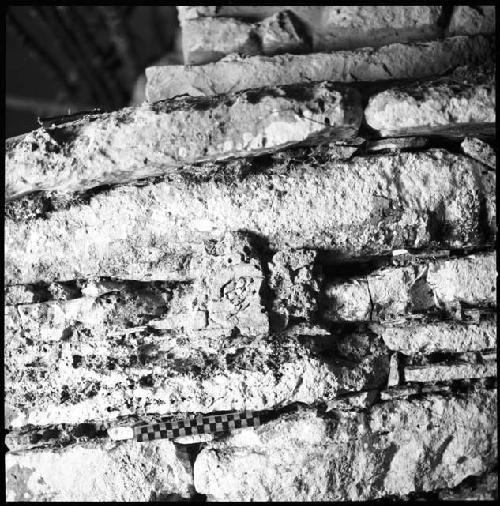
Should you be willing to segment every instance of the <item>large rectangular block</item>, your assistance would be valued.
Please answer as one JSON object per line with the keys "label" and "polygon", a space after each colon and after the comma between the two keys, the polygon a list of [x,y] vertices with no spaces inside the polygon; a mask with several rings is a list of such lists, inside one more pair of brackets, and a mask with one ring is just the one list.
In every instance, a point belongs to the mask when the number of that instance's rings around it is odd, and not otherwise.
{"label": "large rectangular block", "polygon": [[467,477],[487,472],[497,459],[497,413],[496,390],[484,390],[463,398],[432,395],[410,401],[398,400],[374,405],[365,415],[336,412],[334,419],[321,418],[311,411],[285,416],[258,428],[255,432],[233,437],[226,442],[211,443],[199,454],[194,466],[194,481],[196,489],[213,500],[254,501],[284,500],[303,501],[361,501],[396,495],[400,497],[406,494],[455,487]]}
{"label": "large rectangular block", "polygon": [[495,172],[485,172],[482,163],[441,150],[416,153],[401,153],[394,156],[371,156],[340,163],[331,161],[327,151],[294,160],[292,151],[276,160],[267,171],[259,173],[250,169],[242,180],[233,165],[223,177],[205,178],[180,174],[140,186],[126,185],[100,191],[82,200],[74,199],[72,205],[57,207],[57,200],[52,203],[54,210],[33,216],[26,208],[26,203],[35,203],[37,199],[29,197],[8,206],[5,228],[5,279],[7,285],[105,276],[115,276],[123,279],[152,280],[186,279],[189,257],[204,240],[219,239],[228,231],[243,230],[267,239],[273,251],[286,247],[333,250],[342,255],[379,253],[394,249],[430,246],[453,247],[481,243],[495,232]]}
{"label": "large rectangular block", "polygon": [[495,54],[495,38],[480,35],[471,37],[452,37],[436,41],[403,44],[393,43],[376,49],[368,48],[301,55],[288,54],[271,56],[234,57],[198,66],[159,66],[146,68],[146,97],[150,103],[186,94],[192,96],[209,96],[265,86],[273,86],[313,81],[355,82],[360,81],[381,81],[395,79],[417,79],[440,74],[444,71],[459,65],[473,65],[483,63],[493,59]]}
{"label": "large rectangular block", "polygon": [[119,110],[110,113],[87,115],[73,121],[68,116],[62,124],[49,124],[22,137],[6,141],[6,185],[5,194],[7,200],[38,190],[79,191],[106,184],[121,184],[142,178],[168,173],[184,165],[205,161],[269,153],[291,145],[337,138],[348,138],[356,136],[362,117],[361,98],[357,91],[328,82],[273,88],[267,88],[230,95],[206,98],[186,98]]}

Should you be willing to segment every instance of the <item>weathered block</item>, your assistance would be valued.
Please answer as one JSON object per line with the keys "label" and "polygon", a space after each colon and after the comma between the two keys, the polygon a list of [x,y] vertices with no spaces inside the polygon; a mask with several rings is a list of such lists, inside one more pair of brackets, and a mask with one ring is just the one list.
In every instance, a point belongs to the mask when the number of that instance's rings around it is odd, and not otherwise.
{"label": "weathered block", "polygon": [[457,5],[453,7],[453,13],[446,32],[451,35],[471,35],[483,33],[494,33],[496,25],[495,9],[495,5],[477,5],[473,6]]}
{"label": "weathered block", "polygon": [[492,169],[496,169],[496,153],[494,149],[486,143],[478,139],[474,138],[465,138],[461,145],[463,152],[468,155],[475,159],[480,161]]}
{"label": "weathered block", "polygon": [[[348,49],[369,46],[379,46],[395,42],[405,42],[417,40],[428,40],[437,38],[441,32],[438,22],[442,8],[438,6],[267,6],[263,7],[243,6],[224,6],[210,7],[181,7],[179,11],[183,31],[187,29],[188,37],[183,36],[186,52],[189,56],[193,37],[206,41],[205,48],[196,42],[196,47],[205,50],[203,62],[212,61],[221,58],[220,54],[213,52],[212,48],[229,43],[223,31],[216,33],[214,27],[219,25],[221,18],[227,22],[227,18],[247,18],[247,28],[240,27],[240,31],[244,33],[253,28],[249,18],[257,19],[259,24],[269,23],[267,16],[277,16],[285,10],[291,12],[303,26],[302,31],[308,35],[311,40],[313,50],[321,51]],[[199,29],[212,33],[212,38],[201,33],[197,35],[190,30],[192,24],[201,21]],[[279,47],[282,53],[289,51],[286,43]],[[196,56],[200,58],[200,52]]]}
{"label": "weathered block", "polygon": [[[408,313],[440,309],[448,309],[450,313],[462,303],[473,305],[496,305],[496,254],[492,252],[457,259],[432,261],[426,264],[383,268],[362,278],[331,282],[325,288],[326,306],[324,317],[332,321],[383,320],[393,319]],[[449,336],[445,326],[443,335],[434,345],[444,345]],[[425,346],[426,336],[425,332],[412,346]],[[427,336],[437,335],[437,329],[430,324]],[[473,339],[457,335],[456,340],[464,339],[463,345]]]}
{"label": "weathered block", "polygon": [[199,455],[194,466],[194,481],[196,489],[213,500],[249,501],[290,500],[309,501],[332,500],[345,501],[373,499],[395,494],[399,496],[413,492],[455,487],[468,476],[485,472],[496,462],[497,454],[496,440],[497,422],[496,390],[470,395],[466,398],[445,398],[433,395],[414,401],[398,400],[373,406],[366,415],[336,412],[335,421],[318,417],[311,412],[281,418],[243,436],[232,438],[222,443],[210,443]]}
{"label": "weathered block", "polygon": [[121,184],[150,176],[159,175],[191,163],[267,153],[298,143],[356,136],[362,117],[360,97],[356,90],[328,83],[313,84],[261,89],[225,96],[206,98],[188,98],[129,108],[105,114],[85,116],[81,119],[38,129],[20,138],[6,141],[6,200],[37,190],[79,191],[105,184]]}
{"label": "weathered block", "polygon": [[114,447],[97,444],[77,445],[62,450],[47,448],[42,450],[13,453],[7,453],[5,458],[6,472],[6,497],[8,502],[72,501],[95,502],[108,501],[119,502],[165,500],[170,496],[190,497],[194,492],[191,473],[177,457],[174,444],[169,441],[163,440],[143,445],[132,443],[123,443]]}
{"label": "weathered block", "polygon": [[311,44],[302,23],[292,11],[281,11],[258,23],[249,23],[230,18],[218,18],[202,17],[183,21],[182,29],[182,40],[184,60],[184,64],[195,65],[217,60],[231,53],[237,53],[247,55],[255,55],[259,54],[270,55],[282,52],[304,52],[311,48]]}
{"label": "weathered block", "polygon": [[477,324],[469,324],[457,322],[428,322],[424,324],[411,324],[407,322],[401,326],[378,326],[377,330],[389,349],[397,351],[408,355],[416,353],[422,353],[427,354],[437,352],[457,352],[478,351],[497,347],[497,339],[496,320],[482,321]]}
{"label": "weathered block", "polygon": [[497,364],[496,360],[489,360],[482,363],[466,363],[444,364],[433,364],[422,366],[408,366],[404,368],[404,380],[411,383],[434,382],[442,382],[463,379],[468,379],[488,377],[497,377]]}
{"label": "weathered block", "polygon": [[483,242],[485,232],[493,229],[495,221],[495,172],[486,172],[479,162],[441,150],[427,152],[357,158],[345,163],[331,162],[328,155],[292,160],[290,153],[275,161],[268,171],[259,173],[249,171],[243,179],[234,172],[210,179],[180,174],[141,186],[122,186],[98,192],[83,200],[33,218],[24,216],[22,209],[7,210],[5,229],[5,284],[17,284],[107,276],[140,280],[185,280],[189,275],[188,268],[190,257],[203,240],[220,238],[228,231],[244,230],[267,239],[273,251],[290,248],[334,249],[340,255],[380,253],[392,249],[427,246],[432,243],[449,248]]}
{"label": "weathered block", "polygon": [[460,136],[474,135],[474,132],[494,134],[495,128],[495,67],[487,66],[483,68],[459,68],[451,76],[434,81],[386,90],[371,97],[365,110],[365,118],[368,125],[378,131],[381,136],[420,135],[439,133]]}
{"label": "weathered block", "polygon": [[379,81],[394,79],[417,79],[440,74],[457,66],[482,64],[493,59],[495,54],[495,40],[493,36],[478,36],[469,37],[452,37],[436,41],[403,44],[396,43],[377,48],[363,48],[351,51],[340,51],[302,55],[283,54],[270,57],[258,56],[241,58],[232,56],[214,63],[197,66],[182,66],[176,65],[146,67],[146,96],[149,103],[186,94],[192,96],[209,96],[265,86],[273,86],[312,81],[334,81],[338,82]]}

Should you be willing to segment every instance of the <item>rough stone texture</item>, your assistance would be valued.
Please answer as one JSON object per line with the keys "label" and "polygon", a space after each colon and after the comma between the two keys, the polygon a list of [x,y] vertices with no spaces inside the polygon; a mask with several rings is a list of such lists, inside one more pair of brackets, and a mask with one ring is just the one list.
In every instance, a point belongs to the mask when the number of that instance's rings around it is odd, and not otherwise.
{"label": "rough stone texture", "polygon": [[473,6],[457,5],[453,8],[453,13],[446,32],[450,35],[471,35],[483,33],[494,33],[496,28],[495,5],[477,5]]}
{"label": "rough stone texture", "polygon": [[417,491],[421,492],[455,487],[470,475],[485,473],[495,464],[497,453],[496,390],[470,395],[466,398],[447,398],[435,395],[411,401],[399,400],[376,405],[365,415],[338,412],[334,419],[323,419],[310,412],[281,418],[243,436],[231,438],[226,443],[210,443],[199,455],[194,466],[194,481],[196,489],[213,500],[247,501],[252,500],[293,500],[297,501],[326,500],[367,500],[394,494],[399,496]]}
{"label": "rough stone texture", "polygon": [[[188,28],[188,36],[185,43],[190,48],[192,35],[189,29],[191,23],[202,20],[206,23],[202,25],[213,34],[209,37],[201,36],[206,42],[204,62],[217,60],[221,56],[212,52],[212,47],[220,47],[227,42],[223,31],[216,33],[209,26],[213,23],[216,27],[222,18],[251,16],[265,22],[266,18],[284,10],[291,11],[304,26],[304,30],[311,39],[313,51],[323,51],[349,49],[367,46],[375,47],[395,42],[405,42],[419,40],[429,40],[437,38],[440,34],[438,22],[442,10],[440,6],[269,6],[263,8],[247,7],[205,7],[199,8],[195,7],[179,8],[182,30]],[[277,47],[282,53],[289,51],[288,40],[285,38],[285,44]]]}
{"label": "rough stone texture", "polygon": [[462,501],[466,500],[487,501],[491,501],[498,500],[498,473],[492,472],[479,477],[472,477],[468,479],[463,483],[453,490],[442,491],[438,493],[439,500],[444,501]]}
{"label": "rough stone texture", "polygon": [[75,446],[61,450],[51,449],[6,454],[6,478],[7,502],[26,501],[30,502],[79,501],[89,502],[120,501],[126,502],[137,501],[166,500],[170,495],[189,497],[193,494],[192,475],[176,455],[174,443],[165,440],[142,445],[131,443],[107,446],[92,444]]}
{"label": "rough stone texture", "polygon": [[306,34],[301,22],[292,11],[281,11],[258,23],[249,23],[230,18],[213,18],[203,17],[184,21],[182,25],[182,32],[184,64],[196,65],[220,59],[226,55],[233,53],[237,53],[245,55],[255,55],[259,54],[270,55],[282,52],[304,52],[310,49],[310,41]]}
{"label": "rough stone texture", "polygon": [[424,324],[410,324],[406,322],[403,326],[378,327],[380,334],[388,348],[409,355],[416,353],[455,352],[478,351],[497,347],[497,332],[496,319],[475,324],[468,324],[460,322],[428,322]]}
{"label": "rough stone texture", "polygon": [[482,363],[475,363],[435,364],[424,366],[409,366],[404,368],[404,378],[406,382],[415,382],[419,383],[426,382],[442,382],[463,379],[490,377],[496,377],[497,373],[497,364],[496,360],[489,360]]}
{"label": "rough stone texture", "polygon": [[304,55],[285,54],[272,56],[237,57],[233,55],[217,62],[199,66],[181,66],[177,65],[153,66],[146,69],[146,96],[149,103],[186,94],[192,96],[207,96],[233,92],[251,88],[282,85],[313,81],[334,81],[338,82],[377,81],[396,79],[417,79],[441,74],[457,66],[482,64],[494,58],[495,52],[495,40],[493,36],[478,36],[473,37],[452,37],[436,41],[404,44],[396,43],[378,48],[369,47],[351,51],[337,51],[330,53],[316,53]]}
{"label": "rough stone texture", "polygon": [[478,139],[474,138],[465,138],[461,145],[463,152],[468,155],[475,159],[480,161],[492,169],[496,169],[496,153],[494,149],[486,143]]}
{"label": "rough stone texture", "polygon": [[[435,310],[447,310],[453,315],[455,307],[464,303],[472,305],[496,305],[496,253],[489,253],[456,259],[435,261],[425,264],[396,267],[383,268],[362,278],[327,283],[325,290],[325,307],[324,316],[328,321],[390,320],[408,313]],[[419,345],[416,340],[412,346],[422,346],[427,338],[423,334]],[[428,326],[429,338],[435,330],[432,326]],[[443,341],[436,341],[435,346],[444,345]],[[462,339],[457,335],[456,340]],[[444,340],[449,338],[443,335]]]}
{"label": "rough stone texture", "polygon": [[485,124],[484,129],[491,128],[494,132],[495,112],[495,67],[487,66],[483,68],[459,68],[450,76],[437,81],[386,90],[371,97],[365,111],[365,118],[368,125],[379,132],[383,136],[413,135],[437,132],[456,131],[459,135],[466,136],[469,127],[473,133],[478,124]]}
{"label": "rough stone texture", "polygon": [[288,154],[264,173],[249,173],[243,180],[235,173],[209,179],[188,177],[181,174],[141,186],[122,186],[96,193],[87,199],[34,218],[24,218],[23,211],[8,212],[5,227],[5,284],[48,282],[98,276],[116,276],[123,279],[154,280],[185,279],[188,256],[202,240],[221,237],[228,231],[244,230],[266,239],[271,248],[278,251],[286,247],[333,249],[340,255],[372,253],[407,247],[424,247],[432,243],[459,247],[484,241],[485,232],[494,233],[495,215],[495,172],[483,173],[483,164],[439,149],[427,152],[357,158],[345,163],[329,162],[328,156],[294,160]]}
{"label": "rough stone texture", "polygon": [[106,184],[124,183],[146,177],[162,174],[190,163],[267,153],[302,142],[354,137],[357,133],[362,117],[360,97],[356,90],[327,83],[259,89],[226,96],[206,98],[188,98],[135,107],[93,116],[41,128],[22,137],[6,140],[6,200],[38,190],[78,191]]}

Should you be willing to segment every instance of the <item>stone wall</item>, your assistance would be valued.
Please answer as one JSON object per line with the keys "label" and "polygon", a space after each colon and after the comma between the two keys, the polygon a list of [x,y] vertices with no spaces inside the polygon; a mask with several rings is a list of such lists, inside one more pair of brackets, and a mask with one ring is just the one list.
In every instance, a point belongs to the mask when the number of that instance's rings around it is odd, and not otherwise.
{"label": "stone wall", "polygon": [[[87,113],[46,121],[39,129],[6,141],[5,302],[6,481],[8,501],[96,501],[255,500],[492,499],[497,497],[497,424],[495,32],[494,6],[179,6],[184,65],[147,68],[146,103],[107,113]],[[170,417],[190,417],[248,410],[258,413],[261,426],[220,433],[143,443],[113,440],[108,430]]]}

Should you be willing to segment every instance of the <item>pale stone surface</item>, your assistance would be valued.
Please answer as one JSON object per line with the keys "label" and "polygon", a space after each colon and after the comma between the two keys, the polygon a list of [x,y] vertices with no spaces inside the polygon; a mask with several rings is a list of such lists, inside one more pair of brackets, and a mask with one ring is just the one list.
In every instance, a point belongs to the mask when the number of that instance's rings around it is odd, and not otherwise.
{"label": "pale stone surface", "polygon": [[105,184],[120,184],[146,177],[163,174],[191,163],[267,153],[302,142],[316,142],[320,140],[355,137],[362,119],[362,111],[359,93],[355,90],[326,82],[241,92],[233,95],[207,98],[188,98],[137,107],[91,116],[57,125],[40,128],[22,137],[6,141],[6,200],[38,190],[78,191]]}
{"label": "pale stone surface", "polygon": [[[188,29],[188,36],[185,43],[188,49],[191,45],[190,28],[192,23],[203,21],[201,26],[213,33],[212,37],[201,36],[206,42],[204,62],[214,61],[222,56],[211,51],[213,47],[221,46],[229,42],[223,31],[216,33],[214,28],[209,28],[211,24],[218,26],[221,19],[251,17],[263,24],[267,18],[285,10],[291,11],[304,26],[303,30],[311,38],[313,50],[324,51],[357,48],[367,46],[379,46],[395,42],[436,39],[440,34],[438,21],[442,8],[438,6],[379,6],[267,6],[263,7],[243,6],[223,6],[181,7],[179,13],[183,30]],[[247,21],[248,29],[240,28],[244,33],[252,26]],[[283,45],[281,52],[289,50]]]}
{"label": "pale stone surface", "polygon": [[389,374],[388,379],[387,386],[390,387],[398,386],[400,382],[399,363],[397,353],[391,355],[389,366]]}
{"label": "pale stone surface", "polygon": [[453,9],[453,13],[446,32],[451,35],[472,35],[480,33],[494,33],[496,26],[495,5],[476,5],[472,6],[460,5],[456,5]]}
{"label": "pale stone surface", "polygon": [[486,62],[495,57],[495,42],[493,37],[479,35],[471,37],[452,37],[436,41],[403,44],[396,43],[377,48],[363,48],[352,51],[340,51],[302,55],[285,54],[268,57],[264,56],[240,57],[231,56],[214,63],[197,66],[164,65],[146,68],[146,96],[149,103],[186,94],[192,96],[207,96],[266,86],[273,86],[313,81],[334,81],[338,82],[379,81],[394,79],[417,79],[440,74],[459,65],[474,65]]}
{"label": "pale stone surface", "polygon": [[463,152],[476,159],[493,169],[496,169],[496,153],[494,149],[486,143],[478,139],[474,138],[465,138],[461,145]]}
{"label": "pale stone surface", "polygon": [[452,259],[431,264],[427,273],[427,282],[434,293],[436,299],[436,303],[444,307],[452,305],[457,301],[473,305],[485,304],[496,305],[496,280],[497,276],[496,263],[496,251],[488,254],[478,254],[462,259]]}
{"label": "pale stone surface", "polygon": [[[427,311],[433,309],[446,309],[453,314],[453,308],[463,303],[474,305],[496,305],[496,253],[492,252],[454,259],[430,261],[425,264],[382,268],[362,278],[327,282],[325,289],[324,317],[331,321],[397,320],[399,316],[414,312]],[[474,339],[478,339],[477,346],[491,343],[493,338],[492,329],[485,325],[487,336],[481,331],[474,333],[474,327],[457,327],[463,334],[456,334],[453,339],[449,336],[455,329],[443,326],[443,335],[439,335],[441,323],[437,326],[428,325],[421,333],[411,337],[414,352],[424,351],[425,347],[444,346],[458,347],[472,345]],[[398,331],[389,329],[381,329],[382,334],[388,333],[389,338],[404,339],[403,334],[395,335]],[[434,346],[429,343],[435,336]]]}
{"label": "pale stone surface", "polygon": [[424,324],[414,324],[406,323],[402,326],[380,327],[376,328],[389,349],[409,355],[416,353],[455,352],[478,351],[497,347],[497,331],[496,320],[484,321],[477,324],[466,324],[458,322],[428,322]]}
{"label": "pale stone surface", "polygon": [[237,53],[245,55],[255,55],[259,54],[270,55],[282,52],[304,52],[310,49],[310,43],[305,33],[302,23],[292,11],[281,11],[258,23],[249,23],[230,18],[216,18],[202,17],[184,21],[182,27],[182,34],[184,63],[190,65],[198,65],[219,59],[231,53]]}
{"label": "pale stone surface", "polygon": [[436,132],[457,131],[466,133],[470,128],[472,133],[476,128],[475,124],[495,123],[495,67],[487,66],[482,68],[457,69],[452,75],[437,81],[386,90],[371,97],[365,110],[365,118],[369,126],[378,131],[382,136],[413,135]]}
{"label": "pale stone surface", "polygon": [[484,473],[493,465],[497,457],[496,390],[471,394],[466,398],[446,398],[434,395],[412,401],[398,400],[373,406],[366,415],[337,412],[334,420],[323,419],[310,412],[284,417],[260,427],[244,440],[229,440],[223,443],[211,443],[199,454],[194,467],[194,481],[196,490],[214,500],[250,501],[291,500],[299,501],[324,500],[367,500],[394,494],[401,495],[413,492],[455,487],[469,475]]}
{"label": "pale stone surface", "polygon": [[432,242],[457,247],[481,241],[483,230],[495,224],[495,172],[484,173],[483,165],[467,157],[453,155],[441,149],[421,153],[401,153],[395,156],[374,156],[341,163],[319,157],[291,160],[288,154],[264,173],[249,173],[243,180],[236,174],[228,174],[221,178],[206,179],[180,175],[140,186],[123,186],[101,191],[85,200],[32,219],[25,217],[22,210],[7,211],[5,227],[5,283],[14,284],[108,276],[140,280],[185,280],[190,255],[203,240],[220,238],[228,231],[244,230],[266,239],[275,251],[286,247],[333,249],[340,255],[372,253],[407,247],[424,247]]}
{"label": "pale stone surface", "polygon": [[418,383],[427,382],[440,382],[462,379],[468,379],[488,377],[496,377],[497,373],[497,364],[496,360],[489,360],[482,363],[432,364],[424,366],[409,366],[404,368],[404,380],[407,382],[414,382]]}
{"label": "pale stone surface", "polygon": [[174,444],[166,440],[141,444],[130,442],[108,447],[94,444],[79,445],[60,450],[47,448],[42,450],[6,454],[6,497],[8,502],[26,501],[30,502],[79,501],[99,502],[110,501],[116,502],[149,501],[159,498],[166,498],[173,493],[187,498],[193,494],[192,475],[176,455]]}

